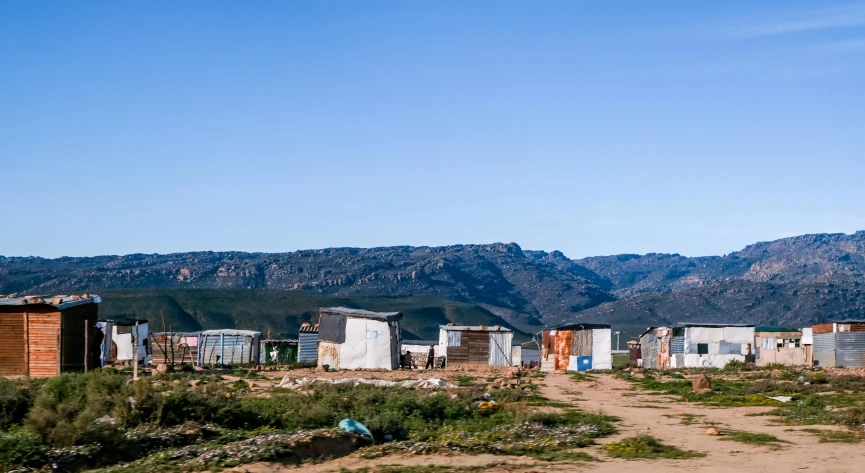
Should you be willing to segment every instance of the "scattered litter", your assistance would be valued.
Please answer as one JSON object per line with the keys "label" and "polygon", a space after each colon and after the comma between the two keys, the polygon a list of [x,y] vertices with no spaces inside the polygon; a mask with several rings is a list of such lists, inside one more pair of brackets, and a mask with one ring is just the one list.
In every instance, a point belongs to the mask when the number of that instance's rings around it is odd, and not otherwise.
{"label": "scattered litter", "polygon": [[803,383],[805,379],[803,375],[802,377],[801,375],[797,378],[797,382],[799,383]]}
{"label": "scattered litter", "polygon": [[770,399],[778,401],[784,403],[788,402],[792,400],[792,397],[786,396],[764,396]]}
{"label": "scattered litter", "polygon": [[338,426],[344,431],[349,433],[353,433],[362,435],[372,439],[373,437],[371,433],[367,427],[360,423],[352,419],[344,419],[339,422]]}
{"label": "scattered litter", "polygon": [[447,384],[443,380],[434,378],[428,379],[397,381],[392,381],[372,379],[352,378],[335,379],[315,378],[307,378],[295,379],[286,375],[275,387],[294,389],[299,387],[317,383],[326,384],[344,384],[353,383],[354,385],[367,384],[383,387],[419,388],[428,389],[455,388],[458,386],[451,384]]}

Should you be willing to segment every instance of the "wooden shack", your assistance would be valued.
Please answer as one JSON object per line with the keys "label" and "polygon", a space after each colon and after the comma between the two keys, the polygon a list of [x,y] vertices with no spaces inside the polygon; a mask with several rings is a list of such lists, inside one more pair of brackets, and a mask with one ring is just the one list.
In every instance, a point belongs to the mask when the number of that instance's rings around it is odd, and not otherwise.
{"label": "wooden shack", "polygon": [[440,326],[440,338],[436,355],[445,357],[447,366],[476,365],[498,366],[507,367],[512,366],[512,352],[513,330],[499,326],[459,326],[450,324]]}
{"label": "wooden shack", "polygon": [[100,365],[101,331],[97,328],[99,295],[20,296],[13,295],[0,298],[0,376],[15,376],[50,377],[69,371],[84,371],[85,367],[94,368]]}

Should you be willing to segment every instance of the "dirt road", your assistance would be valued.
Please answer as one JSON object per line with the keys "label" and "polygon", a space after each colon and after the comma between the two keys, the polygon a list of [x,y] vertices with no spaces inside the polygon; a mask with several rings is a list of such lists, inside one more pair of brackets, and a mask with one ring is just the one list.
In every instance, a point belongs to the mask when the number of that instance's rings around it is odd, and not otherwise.
{"label": "dirt road", "polygon": [[[629,391],[631,385],[610,375],[597,376],[597,381],[574,383],[565,374],[548,375],[543,392],[550,399],[567,398],[583,410],[594,412],[600,411],[620,418],[619,433],[612,437],[597,439],[600,446],[591,448],[595,456],[606,459],[603,463],[591,464],[576,470],[603,473],[621,472],[624,463],[634,466],[635,461],[612,459],[604,455],[602,448],[604,444],[642,433],[649,434],[670,445],[707,454],[704,458],[681,460],[640,460],[640,472],[668,472],[672,468],[685,468],[689,471],[716,473],[745,469],[752,471],[799,471],[823,473],[849,473],[865,471],[865,444],[821,444],[815,435],[800,431],[800,427],[772,425],[773,417],[747,415],[765,412],[772,408],[758,407],[730,408],[712,408],[675,401],[670,397],[647,394],[641,391]],[[707,424],[715,424],[723,432],[725,428],[750,432],[770,434],[792,443],[781,447],[756,446],[723,440],[723,438],[706,435]],[[695,416],[693,425],[683,425],[681,420],[683,413]]]}
{"label": "dirt road", "polygon": [[[565,373],[550,373],[543,382],[542,392],[548,399],[568,402],[586,411],[601,412],[619,417],[618,434],[597,440],[598,446],[590,447],[585,451],[604,461],[555,467],[526,458],[513,458],[490,455],[459,455],[391,456],[374,460],[360,459],[355,455],[318,464],[295,467],[267,463],[250,465],[232,470],[238,472],[262,473],[271,471],[338,472],[342,468],[353,469],[378,465],[425,465],[482,466],[506,462],[488,471],[534,471],[553,468],[596,473],[619,473],[626,467],[638,467],[642,473],[667,472],[674,468],[707,473],[726,473],[737,470],[758,471],[797,471],[820,473],[857,473],[865,471],[865,444],[820,443],[815,435],[801,431],[799,427],[772,425],[773,417],[748,415],[766,412],[766,407],[712,408],[675,401],[671,398],[630,390],[631,385],[610,375],[598,375],[594,381],[575,382]],[[610,458],[604,452],[602,445],[642,433],[649,434],[669,445],[705,453],[707,457],[681,460],[623,460]],[[728,429],[770,434],[790,443],[781,447],[755,446],[726,440],[705,433],[709,424],[718,426],[721,431]],[[694,424],[686,425],[681,422],[683,414],[693,416]]]}

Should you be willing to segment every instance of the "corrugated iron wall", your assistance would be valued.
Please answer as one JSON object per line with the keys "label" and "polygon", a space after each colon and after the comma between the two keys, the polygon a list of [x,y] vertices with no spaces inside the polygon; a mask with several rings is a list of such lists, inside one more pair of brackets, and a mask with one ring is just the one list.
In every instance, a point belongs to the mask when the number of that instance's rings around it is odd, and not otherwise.
{"label": "corrugated iron wall", "polygon": [[299,340],[298,363],[308,363],[315,362],[318,358],[318,333],[299,333]]}
{"label": "corrugated iron wall", "polygon": [[205,365],[218,364],[222,365],[247,364],[259,364],[259,341],[257,337],[246,335],[224,334],[202,334],[200,341],[200,364]]}
{"label": "corrugated iron wall", "polygon": [[589,329],[585,330],[577,330],[573,331],[573,339],[571,351],[571,356],[593,356],[593,330]]}
{"label": "corrugated iron wall", "polygon": [[679,336],[675,336],[671,339],[670,346],[670,354],[684,354],[684,335]]}
{"label": "corrugated iron wall", "polygon": [[815,333],[813,336],[813,361],[816,366],[827,367],[832,367],[836,366],[836,355],[835,351],[836,347],[835,333]]}
{"label": "corrugated iron wall", "polygon": [[512,350],[513,332],[489,332],[489,344],[490,348],[489,361],[489,366],[501,366],[508,367],[512,365]]}
{"label": "corrugated iron wall", "polygon": [[836,357],[836,366],[843,367],[861,367],[865,366],[865,332],[857,331],[843,333],[835,333]]}
{"label": "corrugated iron wall", "polygon": [[643,363],[642,366],[647,369],[659,369],[658,360],[659,346],[658,339],[653,330],[640,337]]}

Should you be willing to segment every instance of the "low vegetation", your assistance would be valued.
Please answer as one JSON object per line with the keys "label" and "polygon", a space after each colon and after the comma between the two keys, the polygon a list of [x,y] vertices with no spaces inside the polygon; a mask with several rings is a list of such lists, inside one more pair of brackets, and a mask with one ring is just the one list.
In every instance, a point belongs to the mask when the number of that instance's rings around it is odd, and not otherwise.
{"label": "low vegetation", "polygon": [[725,431],[722,435],[721,440],[738,442],[753,445],[763,445],[778,446],[782,444],[791,443],[780,439],[772,435],[763,433],[758,433],[739,431]]}
{"label": "low vegetation", "polygon": [[[831,373],[812,368],[792,367],[756,367],[752,365],[737,364],[722,370],[687,370],[665,373],[646,373],[642,376],[620,376],[643,389],[652,393],[675,396],[682,401],[694,402],[715,407],[761,406],[775,408],[764,414],[778,417],[780,422],[792,425],[840,425],[859,430],[865,421],[865,377]],[[712,392],[694,393],[688,377],[699,373],[707,373],[712,379]],[[792,398],[790,402],[781,402],[770,397],[787,396]]]}
{"label": "low vegetation", "polygon": [[352,418],[366,425],[373,434],[373,444],[362,451],[365,457],[378,457],[394,453],[425,453],[445,451],[526,455],[545,461],[586,460],[576,449],[592,444],[595,438],[613,433],[614,418],[567,409],[560,413],[539,412],[530,406],[547,401],[532,389],[494,389],[491,402],[483,397],[484,388],[466,375],[466,387],[444,391],[385,388],[370,385],[316,384],[293,390],[275,388],[264,392],[252,390],[246,380],[228,382],[213,374],[173,373],[132,381],[129,373],[106,369],[82,374],[66,374],[41,382],[0,380],[0,470],[30,471],[52,464],[67,470],[98,469],[103,472],[150,473],[165,471],[196,471],[234,466],[256,461],[294,458],[292,447],[313,438],[346,436],[335,428],[341,419]]}
{"label": "low vegetation", "polygon": [[673,446],[663,444],[654,437],[647,435],[638,435],[638,436],[627,438],[617,442],[608,444],[603,447],[606,453],[612,457],[627,459],[684,459],[702,457],[706,455],[704,453],[687,450],[683,450]]}

